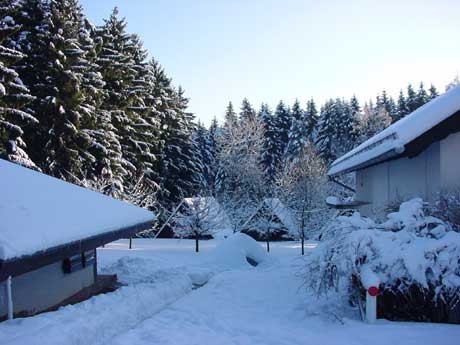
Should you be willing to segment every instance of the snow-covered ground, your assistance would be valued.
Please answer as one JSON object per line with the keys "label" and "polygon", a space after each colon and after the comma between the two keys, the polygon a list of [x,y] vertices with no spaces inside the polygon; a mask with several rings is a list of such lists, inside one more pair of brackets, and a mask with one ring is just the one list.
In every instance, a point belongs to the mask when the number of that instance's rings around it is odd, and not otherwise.
{"label": "snow-covered ground", "polygon": [[[372,326],[360,321],[357,312],[349,308],[332,295],[325,299],[318,299],[305,293],[300,275],[303,264],[298,243],[290,242],[272,244],[270,254],[266,255],[250,241],[244,238],[221,246],[218,241],[201,241],[202,253],[194,254],[194,242],[187,240],[156,240],[134,239],[132,251],[127,248],[127,241],[118,241],[98,250],[100,271],[117,273],[120,280],[127,285],[112,293],[98,296],[79,304],[33,317],[0,323],[0,344],[195,344],[274,344],[278,345],[291,344],[459,344],[460,326],[452,325],[417,323],[399,323],[380,320]],[[243,260],[248,255],[261,262],[258,267],[252,267]],[[315,244],[307,243],[308,250],[314,250]],[[202,287],[193,289],[205,283]]]}

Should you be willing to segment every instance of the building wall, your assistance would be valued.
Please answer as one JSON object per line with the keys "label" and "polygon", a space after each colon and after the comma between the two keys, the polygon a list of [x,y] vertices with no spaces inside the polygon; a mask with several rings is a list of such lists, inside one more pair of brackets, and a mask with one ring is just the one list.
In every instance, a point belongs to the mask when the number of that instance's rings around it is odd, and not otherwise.
{"label": "building wall", "polygon": [[426,200],[430,200],[435,196],[441,185],[440,152],[440,143],[438,142],[433,144],[423,152],[414,158],[402,158],[382,163],[356,172],[356,199],[362,201],[370,202],[370,204],[359,209],[363,215],[381,218],[387,213],[389,207],[402,201],[415,197],[421,197]]}
{"label": "building wall", "polygon": [[460,133],[452,134],[445,139],[441,141],[440,170],[441,168],[441,181],[442,187],[447,189],[456,188],[460,188]]}
{"label": "building wall", "polygon": [[[54,306],[83,289],[94,283],[94,265],[89,266],[77,271],[71,273],[65,274],[62,269],[62,262],[60,261],[36,270],[12,278],[12,293],[14,310],[14,314],[23,312],[31,314],[42,311]],[[5,281],[0,284],[0,317],[5,316],[7,313]]]}

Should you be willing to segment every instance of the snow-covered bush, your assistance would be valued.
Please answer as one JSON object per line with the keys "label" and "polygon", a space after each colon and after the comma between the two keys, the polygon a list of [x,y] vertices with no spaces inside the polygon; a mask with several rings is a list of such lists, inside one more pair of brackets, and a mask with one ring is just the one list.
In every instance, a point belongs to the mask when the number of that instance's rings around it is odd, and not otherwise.
{"label": "snow-covered bush", "polygon": [[353,297],[360,296],[362,274],[364,270],[370,270],[379,278],[381,291],[404,295],[413,295],[415,290],[424,296],[424,303],[442,303],[456,309],[460,296],[460,234],[452,230],[448,224],[435,217],[424,215],[424,202],[417,198],[401,204],[398,212],[390,213],[386,222],[378,224],[371,220],[363,217],[357,212],[350,216],[344,216],[335,218],[323,236],[324,242],[320,244],[308,259],[306,279],[307,285],[320,295],[334,289],[348,289]]}
{"label": "snow-covered bush", "polygon": [[434,216],[439,218],[449,223],[455,231],[460,231],[460,188],[454,188],[454,189],[442,191],[437,198],[434,203],[431,204],[429,208],[429,213]]}

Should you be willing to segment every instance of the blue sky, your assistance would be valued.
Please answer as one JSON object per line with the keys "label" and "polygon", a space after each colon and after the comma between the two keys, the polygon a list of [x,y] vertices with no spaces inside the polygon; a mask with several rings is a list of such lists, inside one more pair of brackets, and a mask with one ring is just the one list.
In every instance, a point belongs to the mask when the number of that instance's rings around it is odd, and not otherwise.
{"label": "blue sky", "polygon": [[158,59],[176,84],[182,85],[190,99],[190,110],[207,125],[213,116],[221,119],[227,103],[232,100],[237,107],[245,96],[257,107],[264,101],[274,108],[281,98],[291,104],[297,98],[304,104],[311,96],[319,103],[330,97],[351,97],[354,93],[362,101],[374,96],[383,89],[394,95],[409,82],[418,85],[421,80],[427,84],[433,82],[440,90],[460,72],[460,27],[458,20],[460,0],[388,0],[384,1],[362,0],[336,1],[280,0],[81,0],[85,13],[95,24],[101,24],[115,5],[128,22],[128,31],[138,33],[152,56]]}

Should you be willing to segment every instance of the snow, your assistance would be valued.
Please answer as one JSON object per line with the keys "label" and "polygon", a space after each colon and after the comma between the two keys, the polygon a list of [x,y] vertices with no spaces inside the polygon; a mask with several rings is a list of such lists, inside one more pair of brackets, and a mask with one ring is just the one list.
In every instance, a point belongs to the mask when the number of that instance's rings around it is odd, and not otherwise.
{"label": "snow", "polygon": [[225,211],[214,197],[194,197],[190,198],[185,198],[184,202],[190,206],[197,205],[203,208],[208,208],[205,213],[207,213],[207,216],[205,220],[209,225],[213,238],[220,239],[225,238],[229,236],[233,233],[231,221]]}
{"label": "snow", "polygon": [[259,264],[268,260],[268,255],[257,242],[247,235],[242,233],[238,233],[231,236],[220,244],[211,254],[207,267],[217,266],[223,268],[245,268],[248,264],[247,257]]}
{"label": "snow", "polygon": [[352,169],[371,160],[376,159],[383,155],[394,156],[404,152],[404,146],[452,115],[460,109],[460,86],[456,86],[422,106],[410,114],[398,121],[333,162],[327,175],[333,176]]}
{"label": "snow", "polygon": [[291,212],[283,203],[279,198],[266,198],[264,201],[273,212],[283,224],[288,229],[291,234],[297,232],[298,228]]}
{"label": "snow", "polygon": [[341,205],[343,203],[338,197],[334,196],[328,196],[326,199],[326,204],[331,205],[338,206],[336,205]]}
{"label": "snow", "polygon": [[378,287],[380,284],[380,280],[378,277],[372,270],[368,265],[363,265],[360,270],[360,274],[361,282],[365,289],[367,289],[370,287]]}
{"label": "snow", "polygon": [[327,267],[334,266],[338,275],[347,282],[352,273],[360,277],[364,285],[370,285],[378,281],[387,286],[397,285],[401,292],[408,288],[412,283],[423,287],[436,286],[438,295],[451,296],[460,286],[460,270],[458,264],[460,260],[460,233],[453,231],[439,219],[429,216],[425,216],[423,210],[424,203],[421,199],[415,198],[401,204],[398,212],[390,213],[386,222],[378,224],[356,212],[352,215],[338,217],[329,227],[332,231],[322,236],[327,240],[320,244],[311,259],[318,264],[311,266],[312,281],[321,281],[321,276],[327,271]]}
{"label": "snow", "polygon": [[80,187],[0,159],[0,189],[2,193],[0,200],[0,258],[4,260],[31,254],[50,248],[122,228],[153,220],[155,216],[150,212],[132,205]]}
{"label": "snow", "polygon": [[[227,260],[223,266],[216,262],[213,269],[221,268],[207,277],[205,286],[194,290],[191,277],[196,276],[199,271],[208,272],[212,258],[234,254],[233,249],[226,254],[223,242],[217,240],[203,241],[202,252],[194,253],[194,240],[160,239],[133,239],[134,249],[128,250],[128,240],[120,240],[98,249],[98,261],[104,273],[117,273],[121,281],[128,285],[112,293],[94,297],[85,302],[33,317],[0,322],[0,345],[17,345],[21,344],[40,345],[153,344],[175,345],[190,344],[286,345],[307,344],[349,344],[362,345],[371,343],[376,345],[393,343],[398,345],[403,340],[406,345],[431,344],[458,345],[460,327],[455,325],[405,322],[401,323],[378,320],[373,326],[360,321],[358,312],[332,294],[323,299],[308,293],[302,286],[303,282],[299,273],[305,262],[299,258],[299,242],[283,242],[273,243],[271,253],[263,255],[269,258],[261,265],[254,267],[236,262],[232,267]],[[255,251],[254,242],[243,237],[235,237],[234,243],[227,246],[235,249],[237,241],[250,252]],[[314,245],[307,245],[309,251],[314,252]]]}

